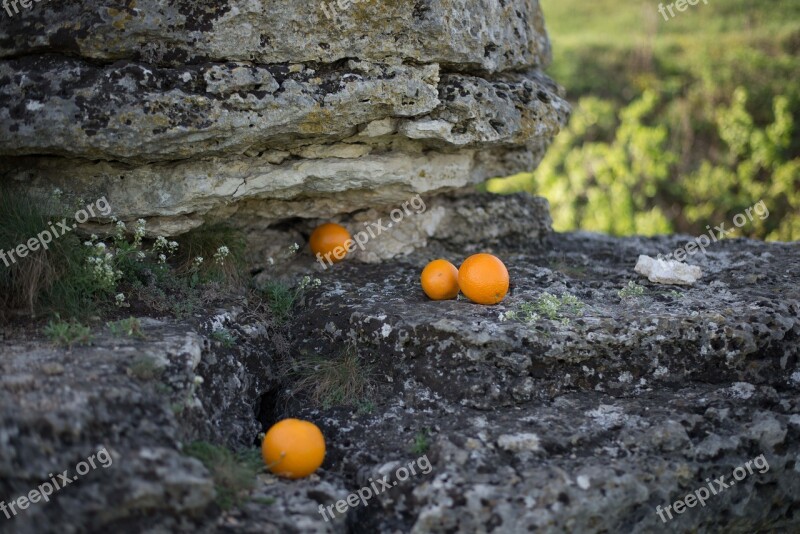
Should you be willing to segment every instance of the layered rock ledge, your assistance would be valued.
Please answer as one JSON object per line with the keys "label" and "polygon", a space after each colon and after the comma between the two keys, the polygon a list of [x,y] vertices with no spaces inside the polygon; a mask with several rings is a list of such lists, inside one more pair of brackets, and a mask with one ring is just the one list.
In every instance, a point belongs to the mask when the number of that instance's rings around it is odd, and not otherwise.
{"label": "layered rock ledge", "polygon": [[[416,193],[429,195],[458,190],[491,178],[533,169],[570,114],[561,89],[539,71],[551,57],[539,3],[532,0],[497,1],[361,2],[329,21],[319,4],[277,1],[215,2],[203,7],[193,2],[96,3],[76,2],[37,6],[0,22],[0,179],[4,187],[15,186],[40,192],[57,188],[87,199],[106,194],[120,220],[149,219],[152,231],[177,235],[210,221],[228,220],[251,229],[255,217],[263,228],[294,218],[332,218],[368,208],[394,206]],[[244,222],[235,216],[243,207],[252,221]]]}

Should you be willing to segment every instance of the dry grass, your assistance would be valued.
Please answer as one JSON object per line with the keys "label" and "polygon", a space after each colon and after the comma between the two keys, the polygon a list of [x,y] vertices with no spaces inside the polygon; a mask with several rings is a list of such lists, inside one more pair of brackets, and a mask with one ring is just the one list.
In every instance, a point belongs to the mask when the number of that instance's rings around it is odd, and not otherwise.
{"label": "dry grass", "polygon": [[295,380],[291,386],[293,396],[307,397],[314,405],[327,409],[336,406],[354,406],[362,402],[369,393],[371,369],[362,362],[355,343],[348,343],[337,358],[328,358],[318,355],[313,355],[294,361],[292,367],[287,373],[289,378]]}

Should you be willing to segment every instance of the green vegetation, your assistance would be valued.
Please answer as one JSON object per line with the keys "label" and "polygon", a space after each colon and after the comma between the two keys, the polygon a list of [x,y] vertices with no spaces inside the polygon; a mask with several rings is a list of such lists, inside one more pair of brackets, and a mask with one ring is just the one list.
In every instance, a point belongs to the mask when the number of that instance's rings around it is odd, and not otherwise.
{"label": "green vegetation", "polygon": [[368,399],[364,399],[359,403],[358,408],[358,415],[368,415],[372,413],[375,409],[375,405],[372,400]]}
{"label": "green vegetation", "polygon": [[295,395],[307,395],[314,404],[325,409],[337,406],[358,406],[363,407],[367,401],[366,397],[369,390],[371,369],[363,363],[354,344],[349,343],[339,356],[331,359],[321,355],[307,355],[293,362],[293,367],[287,372],[294,380],[292,387]]}
{"label": "green vegetation", "polygon": [[106,325],[113,336],[118,337],[134,337],[142,339],[145,338],[142,328],[140,320],[134,317],[129,317],[129,318],[107,323]]}
{"label": "green vegetation", "polygon": [[188,274],[193,284],[213,282],[219,282],[229,285],[238,285],[242,279],[241,275],[245,265],[244,257],[246,248],[246,243],[242,234],[234,229],[219,225],[211,225],[189,232],[178,239],[179,246],[175,256],[176,269],[183,274]]}
{"label": "green vegetation", "polygon": [[[159,236],[151,242],[145,239],[145,220],[139,220],[130,228],[114,218],[113,235],[107,239],[92,235],[83,239],[78,237],[81,227],[70,227],[75,211],[84,202],[74,203],[57,190],[48,198],[33,197],[21,191],[5,189],[0,191],[0,250],[6,251],[0,259],[0,319],[6,320],[13,314],[21,313],[55,315],[61,314],[82,320],[110,315],[115,308],[136,307],[157,314],[167,313],[179,318],[186,317],[240,284],[245,246],[241,235],[232,230],[216,227],[189,233],[178,242]],[[140,326],[135,319],[107,324],[113,335],[141,336]],[[68,342],[75,329],[51,321],[47,335]],[[55,234],[45,248],[37,237],[56,227]],[[7,251],[18,251],[15,256],[7,256]]]}
{"label": "green vegetation", "polygon": [[92,337],[90,328],[74,320],[68,321],[63,321],[57,314],[54,320],[50,320],[44,330],[45,336],[54,344],[70,349],[75,345],[88,345],[91,341]]}
{"label": "green vegetation", "polygon": [[302,298],[308,288],[317,287],[321,284],[320,280],[305,276],[297,286],[292,287],[282,282],[275,280],[268,281],[260,290],[265,296],[272,312],[273,320],[278,324],[283,324],[289,319],[295,306]]}
{"label": "green vegetation", "polygon": [[657,3],[635,0],[622,4],[608,0],[542,0],[555,54],[549,73],[566,88],[574,109],[570,125],[560,134],[536,172],[490,181],[488,190],[501,193],[525,190],[550,199],[556,230],[586,229],[619,235],[679,232],[696,235],[706,232],[706,225],[729,224],[733,217],[763,199],[770,215],[747,224],[734,235],[783,240],[800,240],[800,85],[792,82],[800,71],[800,3],[790,0],[755,3],[741,0],[701,3],[667,21],[657,12]]}
{"label": "green vegetation", "polygon": [[633,281],[629,281],[626,287],[618,291],[618,295],[622,300],[629,299],[636,299],[644,295],[645,291],[644,285],[642,286]]}
{"label": "green vegetation", "polygon": [[221,509],[227,510],[242,503],[254,486],[257,474],[263,470],[264,464],[259,451],[251,450],[235,453],[224,447],[214,445],[207,442],[198,441],[184,446],[184,453],[201,461],[210,472],[213,478],[217,495],[216,502]]}
{"label": "green vegetation", "polygon": [[517,320],[531,325],[543,317],[550,320],[560,320],[565,323],[569,323],[569,316],[582,316],[585,306],[581,300],[569,293],[564,293],[561,298],[546,292],[540,296],[533,302],[524,302],[518,305],[517,309],[507,312],[502,316],[503,320]]}
{"label": "green vegetation", "polygon": [[131,375],[140,380],[147,381],[158,380],[163,376],[164,368],[159,363],[157,359],[151,356],[143,355],[134,359],[134,360],[128,369],[130,374]]}
{"label": "green vegetation", "polygon": [[423,429],[415,434],[413,443],[410,449],[410,452],[419,456],[425,454],[430,449],[431,442],[428,429]]}
{"label": "green vegetation", "polygon": [[222,328],[212,332],[211,337],[213,340],[218,342],[225,348],[231,348],[236,345],[237,337],[231,331],[226,328]]}
{"label": "green vegetation", "polygon": [[[67,233],[51,241],[45,250],[41,245],[27,253],[25,257],[6,257],[0,264],[0,319],[13,311],[25,311],[30,314],[59,312],[72,317],[83,317],[93,301],[109,295],[105,288],[97,285],[91,272],[86,269],[86,263],[90,254],[74,233]],[[44,232],[68,210],[57,193],[49,198],[33,198],[19,191],[2,188],[0,192],[0,249],[5,253],[12,251]]]}

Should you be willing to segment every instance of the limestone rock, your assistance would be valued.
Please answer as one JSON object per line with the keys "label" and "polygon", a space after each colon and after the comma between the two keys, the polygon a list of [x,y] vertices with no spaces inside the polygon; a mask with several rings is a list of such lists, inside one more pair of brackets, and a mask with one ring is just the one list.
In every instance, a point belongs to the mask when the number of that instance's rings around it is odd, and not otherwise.
{"label": "limestone rock", "polygon": [[640,255],[635,267],[635,271],[647,277],[651,282],[663,284],[688,285],[692,284],[702,277],[702,271],[699,267],[690,265],[674,260],[655,259],[645,255]]}
{"label": "limestone rock", "polygon": [[263,64],[333,63],[343,59],[355,57],[370,61],[414,59],[418,63],[446,63],[465,69],[492,72],[547,65],[550,58],[550,46],[538,0],[438,0],[427,2],[356,2],[347,9],[331,8],[332,1],[300,2],[293,0],[219,0],[201,3],[190,0],[176,0],[166,3],[156,0],[139,0],[134,4],[112,1],[99,6],[90,0],[64,2],[59,9],[36,7],[2,19],[0,26],[0,57],[15,57],[37,53],[65,53],[108,62],[124,58],[156,65],[176,66],[209,62],[242,61]]}
{"label": "limestone rock", "polygon": [[[289,271],[321,277],[323,284],[309,290],[283,332],[271,328],[243,299],[184,320],[143,320],[144,341],[98,333],[93,346],[60,351],[28,329],[8,332],[0,349],[0,486],[3,496],[20,496],[105,445],[114,463],[12,519],[14,531],[23,534],[69,529],[182,532],[350,532],[354,524],[366,532],[577,532],[658,531],[664,527],[656,512],[698,486],[694,482],[726,475],[758,456],[770,469],[757,467],[734,486],[670,521],[677,531],[797,531],[800,483],[795,466],[799,452],[800,264],[796,245],[726,239],[705,253],[703,269],[715,276],[715,284],[684,288],[679,295],[648,282],[644,295],[621,301],[616,293],[628,282],[630,252],[674,249],[681,238],[614,238],[583,233],[546,235],[549,247],[524,237],[535,234],[539,219],[526,231],[518,216],[537,201],[515,196],[485,202],[490,216],[508,202],[508,220],[497,219],[495,237],[452,245],[432,237],[427,248],[391,263],[373,264],[345,261],[320,274],[309,254],[297,254]],[[316,475],[300,481],[282,481],[265,472],[258,475],[248,500],[224,514],[215,505],[211,472],[181,452],[181,443],[202,439],[257,453],[254,443],[264,427],[287,415],[313,421],[322,428],[328,447],[326,461]],[[431,302],[418,289],[418,273],[431,256],[458,257],[473,250],[490,251],[504,259],[515,289],[500,306],[484,307],[465,301]],[[369,409],[351,406],[317,407],[288,393],[279,373],[299,357],[337,358],[344,346],[356,346],[374,389]],[[583,313],[561,317],[501,321],[498,315],[535,302],[542,293],[576,295],[584,304]],[[319,510],[388,475],[388,487],[378,495],[327,522]],[[442,206],[468,221],[481,202],[455,196]],[[238,342],[229,350],[209,339],[211,331],[223,327],[235,332]],[[158,363],[163,375],[149,377],[130,368],[143,355]],[[397,469],[425,456],[428,465],[399,481]],[[415,447],[420,433],[427,435],[424,452]]]}
{"label": "limestone rock", "polygon": [[[101,6],[80,0],[57,9],[29,9],[0,22],[0,185],[45,193],[57,188],[76,198],[109,198],[117,218],[127,223],[145,217],[153,234],[182,234],[205,223],[224,221],[252,232],[292,220],[342,217],[370,208],[387,209],[416,193],[431,195],[465,189],[489,178],[533,170],[571,112],[561,89],[541,72],[551,54],[538,0],[437,0],[433,2],[358,2],[329,21],[324,11],[330,4],[270,0],[210,2],[202,6],[182,0],[165,5],[154,0]],[[93,219],[93,231],[101,232],[108,220]],[[415,247],[411,242],[397,242],[398,254]]]}

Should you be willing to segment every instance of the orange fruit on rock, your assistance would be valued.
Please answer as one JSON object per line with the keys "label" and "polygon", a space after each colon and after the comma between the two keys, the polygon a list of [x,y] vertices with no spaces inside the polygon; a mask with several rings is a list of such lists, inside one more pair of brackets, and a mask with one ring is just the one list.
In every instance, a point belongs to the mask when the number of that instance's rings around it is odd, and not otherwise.
{"label": "orange fruit on rock", "polygon": [[458,272],[458,283],[463,294],[475,303],[486,305],[493,305],[502,301],[508,292],[509,286],[509,273],[501,260],[490,254],[481,253],[471,256],[464,261]]}
{"label": "orange fruit on rock", "polygon": [[308,476],[313,473],[322,465],[325,455],[325,442],[323,434],[317,426],[310,422],[296,419],[284,419],[271,427],[264,437],[262,444],[262,456],[268,468],[276,475],[291,479],[298,479]]}
{"label": "orange fruit on rock", "polygon": [[347,253],[348,242],[352,243],[351,236],[347,229],[340,225],[335,223],[326,223],[316,228],[310,236],[309,244],[311,249],[314,254],[330,260],[330,262],[335,263],[342,260]]}
{"label": "orange fruit on rock", "polygon": [[453,264],[446,260],[442,259],[438,259],[428,263],[421,273],[421,283],[423,290],[428,297],[433,300],[446,300],[455,298],[459,292],[458,275],[458,270]]}

